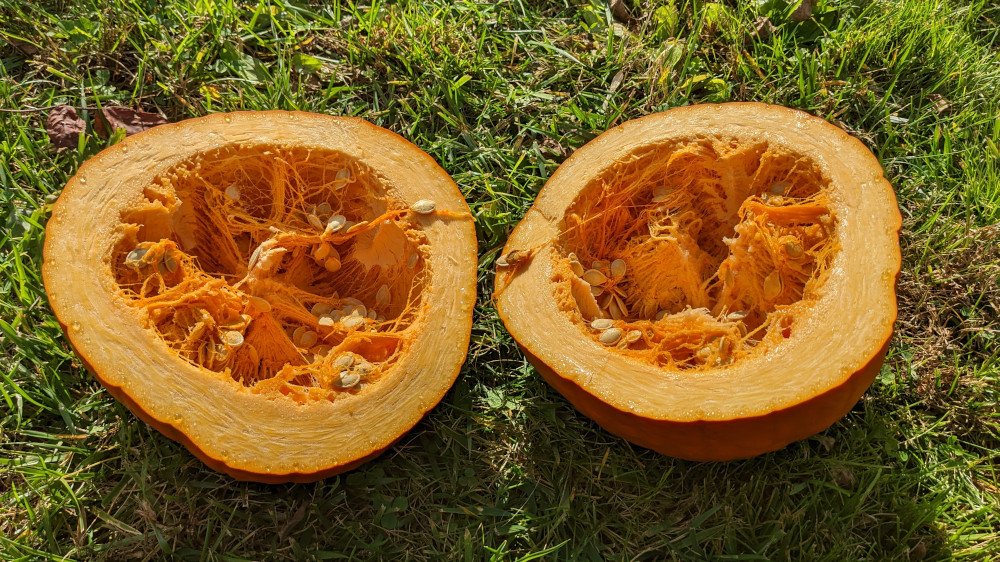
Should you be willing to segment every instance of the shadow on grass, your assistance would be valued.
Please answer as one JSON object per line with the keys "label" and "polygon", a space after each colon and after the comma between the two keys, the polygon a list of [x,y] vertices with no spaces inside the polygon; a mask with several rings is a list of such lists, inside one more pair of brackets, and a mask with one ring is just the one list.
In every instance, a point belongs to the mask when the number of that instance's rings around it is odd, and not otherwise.
{"label": "shadow on grass", "polygon": [[180,447],[139,422],[119,406],[124,423],[114,440],[121,454],[107,480],[96,484],[103,492],[92,555],[113,559],[157,553],[183,559],[202,559],[205,553],[228,553],[246,559],[415,558],[512,558],[551,548],[545,559],[589,560],[735,557],[742,559],[913,559],[948,556],[946,537],[934,528],[948,498],[932,492],[934,479],[947,469],[906,458],[898,444],[896,413],[881,411],[878,398],[867,397],[849,416],[819,436],[752,460],[725,463],[693,463],[665,457],[612,436],[577,412],[522,361],[492,359],[490,365],[513,375],[506,384],[482,384],[470,372],[487,372],[483,364],[468,366],[442,404],[386,454],[354,471],[313,484],[271,486],[238,482],[211,472]]}

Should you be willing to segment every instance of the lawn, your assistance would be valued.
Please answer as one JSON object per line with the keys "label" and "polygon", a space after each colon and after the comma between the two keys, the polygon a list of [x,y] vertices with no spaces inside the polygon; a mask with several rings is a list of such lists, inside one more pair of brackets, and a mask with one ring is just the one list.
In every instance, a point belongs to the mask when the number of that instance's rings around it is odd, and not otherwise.
{"label": "lawn", "polygon": [[[324,2],[266,1],[259,6],[227,0],[0,1],[0,560],[105,560],[417,559],[578,560],[619,559],[861,560],[984,559],[1000,557],[1000,116],[1000,8],[991,0],[820,0],[803,22],[785,0],[730,1],[725,6],[694,0],[628,0],[609,4],[597,0],[533,1]],[[480,289],[469,356],[458,381],[437,408],[383,456],[354,471],[305,486],[242,483],[211,471],[180,446],[141,422],[111,397],[79,363],[50,312],[40,275],[45,224],[53,201],[81,163],[122,136],[103,139],[92,130],[95,108],[117,104],[162,114],[169,122],[220,111],[277,108],[356,116],[395,131],[434,157],[459,185],[475,214],[480,254]],[[543,382],[507,335],[489,300],[496,254],[545,181],[567,156],[606,129],[633,118],[689,103],[752,100],[787,105],[822,117],[860,138],[878,157],[896,191],[904,220],[898,323],[885,365],[875,383],[847,417],[817,436],[752,460],[724,463],[695,463],[664,457],[607,434]],[[45,132],[49,107],[75,105],[90,125],[74,146],[57,150]]]}

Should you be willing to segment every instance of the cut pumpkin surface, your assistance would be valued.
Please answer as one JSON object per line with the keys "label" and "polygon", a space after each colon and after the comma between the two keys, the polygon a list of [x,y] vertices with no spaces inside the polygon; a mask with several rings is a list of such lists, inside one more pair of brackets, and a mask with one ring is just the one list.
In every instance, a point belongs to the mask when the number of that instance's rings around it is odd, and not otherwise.
{"label": "cut pumpkin surface", "polygon": [[895,283],[901,266],[898,239],[901,220],[894,194],[877,160],[860,142],[825,121],[794,110],[755,102],[683,107],[622,124],[578,150],[554,174],[508,240],[498,264],[495,298],[501,319],[538,371],[582,412],[613,433],[661,453],[692,460],[731,460],[771,451],[821,431],[846,414],[872,382],[883,361],[896,317]]}
{"label": "cut pumpkin surface", "polygon": [[84,363],[108,389],[142,419],[183,444],[211,467],[242,479],[268,482],[311,481],[349,469],[382,452],[436,405],[454,381],[466,356],[475,299],[476,239],[470,210],[453,181],[429,156],[395,134],[361,120],[294,112],[248,112],[214,115],[159,127],[126,139],[85,163],[60,195],[47,228],[43,274],[51,306]]}

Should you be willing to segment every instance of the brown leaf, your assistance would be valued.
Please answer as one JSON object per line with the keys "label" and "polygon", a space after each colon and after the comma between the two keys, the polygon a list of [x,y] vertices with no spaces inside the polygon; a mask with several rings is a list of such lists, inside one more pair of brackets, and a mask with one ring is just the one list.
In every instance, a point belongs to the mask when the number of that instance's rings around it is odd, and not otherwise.
{"label": "brown leaf", "polygon": [[623,23],[629,23],[633,19],[625,4],[625,0],[611,0],[609,5],[612,13],[615,19]]}
{"label": "brown leaf", "polygon": [[934,112],[939,114],[944,112],[951,108],[951,104],[950,101],[939,94],[931,94],[927,96],[929,101],[934,102],[931,108]]}
{"label": "brown leaf", "polygon": [[812,17],[812,11],[817,0],[803,0],[790,16],[791,21],[798,22],[806,21]]}
{"label": "brown leaf", "polygon": [[45,126],[51,143],[59,148],[76,148],[79,141],[79,134],[84,132],[86,128],[86,122],[79,117],[74,107],[66,105],[60,105],[53,108],[49,113]]}
{"label": "brown leaf", "polygon": [[101,109],[95,122],[95,130],[100,137],[106,139],[117,129],[124,129],[127,135],[133,135],[158,125],[167,124],[167,120],[158,114],[134,110],[126,107],[118,106],[109,106]]}
{"label": "brown leaf", "polygon": [[14,36],[0,33],[1,36],[15,49],[19,51],[24,55],[29,57],[37,54],[41,52],[41,49],[35,43],[18,38]]}
{"label": "brown leaf", "polygon": [[762,16],[757,18],[753,24],[753,29],[750,34],[750,38],[755,38],[763,40],[768,38],[776,31],[776,27],[772,23],[767,16]]}

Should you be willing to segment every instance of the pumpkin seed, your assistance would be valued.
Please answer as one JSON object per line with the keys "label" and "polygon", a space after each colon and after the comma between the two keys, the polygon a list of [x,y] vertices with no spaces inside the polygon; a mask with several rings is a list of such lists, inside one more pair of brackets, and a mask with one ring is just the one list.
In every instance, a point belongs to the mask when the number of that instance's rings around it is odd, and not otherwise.
{"label": "pumpkin seed", "polygon": [[775,195],[783,195],[790,184],[787,182],[776,182],[770,187],[770,192]]}
{"label": "pumpkin seed", "polygon": [[603,294],[605,292],[604,291],[603,287],[599,286],[591,286],[590,289],[592,296],[597,297]]}
{"label": "pumpkin seed", "polygon": [[627,269],[626,264],[623,259],[617,259],[612,262],[610,266],[611,276],[616,279],[620,279],[624,277]]}
{"label": "pumpkin seed", "polygon": [[324,242],[314,248],[312,252],[312,255],[315,260],[319,262],[324,262],[331,253],[333,249],[332,245],[327,242]]}
{"label": "pumpkin seed", "polygon": [[436,206],[434,201],[425,199],[417,201],[411,205],[410,209],[415,213],[423,215],[426,215],[434,212]]}
{"label": "pumpkin seed", "polygon": [[224,338],[227,344],[231,347],[238,347],[244,343],[244,336],[240,332],[236,331],[228,331],[224,333]]}
{"label": "pumpkin seed", "polygon": [[375,300],[376,302],[376,306],[383,307],[388,305],[390,301],[390,291],[387,285],[383,283],[380,287],[376,294]]}
{"label": "pumpkin seed", "polygon": [[327,315],[334,309],[331,305],[322,302],[318,302],[313,305],[310,310],[311,314],[318,317],[323,315]]}
{"label": "pumpkin seed", "polygon": [[592,269],[601,270],[605,269],[609,266],[608,265],[605,261],[596,260],[592,262]]}
{"label": "pumpkin seed", "polygon": [[593,320],[590,325],[592,329],[599,330],[605,330],[612,327],[614,323],[611,319],[602,318],[598,318]]}
{"label": "pumpkin seed", "polygon": [[302,333],[299,342],[299,346],[306,348],[310,348],[315,345],[318,341],[318,334],[313,331],[309,330]]}
{"label": "pumpkin seed", "polygon": [[303,326],[298,326],[293,330],[291,338],[292,342],[296,345],[300,345],[303,334],[309,330]]}
{"label": "pumpkin seed", "polygon": [[333,317],[328,315],[323,315],[319,317],[318,323],[320,326],[329,327],[334,325],[335,321]]}
{"label": "pumpkin seed", "polygon": [[228,199],[234,201],[239,201],[241,196],[240,191],[237,185],[231,183],[225,190],[225,194]]}
{"label": "pumpkin seed", "polygon": [[175,250],[169,248],[164,254],[163,259],[163,263],[170,274],[176,271],[178,267],[178,262],[175,256]]}
{"label": "pumpkin seed", "polygon": [[328,345],[320,345],[315,347],[310,350],[315,356],[324,356],[328,354],[332,349],[332,347]]}
{"label": "pumpkin seed", "polygon": [[763,285],[763,291],[765,300],[771,301],[778,297],[782,291],[782,283],[781,278],[777,271],[772,271],[765,279]]}
{"label": "pumpkin seed", "polygon": [[339,259],[331,256],[324,262],[324,266],[327,271],[334,273],[340,270],[342,265]]}
{"label": "pumpkin seed", "polygon": [[584,281],[588,283],[593,286],[601,285],[605,283],[608,279],[606,275],[600,271],[596,269],[590,269],[585,272],[583,276]]}
{"label": "pumpkin seed", "polygon": [[662,320],[662,319],[670,313],[666,310],[662,310],[656,313],[655,320],[658,321]]}
{"label": "pumpkin seed", "polygon": [[346,224],[347,220],[345,216],[340,214],[338,214],[331,217],[327,222],[325,230],[325,233],[330,234],[339,231]]}
{"label": "pumpkin seed", "polygon": [[364,325],[366,321],[366,318],[361,316],[352,315],[343,319],[341,322],[346,328],[351,329],[355,329]]}
{"label": "pumpkin seed", "polygon": [[734,321],[738,321],[742,320],[747,316],[747,312],[742,310],[738,310],[728,314],[726,317],[729,320]]}
{"label": "pumpkin seed", "polygon": [[145,266],[146,264],[143,260],[144,256],[148,253],[148,248],[136,248],[128,253],[125,259],[125,265],[133,269],[138,269]]}
{"label": "pumpkin seed", "polygon": [[354,363],[354,356],[349,354],[345,354],[338,357],[334,362],[334,366],[338,367],[342,369],[349,369]]}
{"label": "pumpkin seed", "polygon": [[407,265],[407,267],[411,269],[415,266],[419,258],[419,254],[415,252],[413,254],[412,252],[408,258]]}
{"label": "pumpkin seed", "polygon": [[614,294],[614,301],[619,309],[623,315],[628,315],[629,311],[627,304],[624,301],[618,294]]}
{"label": "pumpkin seed", "polygon": [[640,330],[631,330],[625,334],[625,341],[628,345],[637,341],[641,338],[642,334]]}
{"label": "pumpkin seed", "polygon": [[622,338],[623,332],[620,328],[613,327],[603,331],[599,339],[603,344],[608,345],[614,345]]}
{"label": "pumpkin seed", "polygon": [[572,257],[574,258],[570,260],[570,265],[573,272],[576,276],[581,277],[584,275],[585,271],[583,265],[576,259],[576,255]]}
{"label": "pumpkin seed", "polygon": [[322,229],[325,227],[319,217],[314,214],[310,213],[307,217],[309,224],[318,229]]}
{"label": "pumpkin seed", "polygon": [[342,372],[338,378],[334,385],[340,388],[347,389],[356,386],[360,381],[360,377],[357,373]]}
{"label": "pumpkin seed", "polygon": [[363,359],[357,363],[357,364],[354,368],[355,371],[363,375],[368,375],[374,370],[374,366],[369,362]]}
{"label": "pumpkin seed", "polygon": [[373,309],[369,310],[367,315],[365,316],[370,320],[376,320],[377,316],[377,312]]}
{"label": "pumpkin seed", "polygon": [[351,174],[350,169],[344,168],[337,172],[336,177],[337,182],[346,182],[350,178]]}
{"label": "pumpkin seed", "polygon": [[609,304],[608,309],[609,313],[614,320],[622,320],[625,316],[622,311],[620,307],[618,306],[616,298],[613,298]]}
{"label": "pumpkin seed", "polygon": [[260,297],[256,296],[250,296],[248,300],[250,306],[260,312],[265,313],[270,312],[272,308],[271,304],[266,300]]}
{"label": "pumpkin seed", "polygon": [[803,249],[800,244],[796,243],[785,243],[784,246],[785,251],[788,256],[792,258],[796,258],[801,256],[803,252]]}
{"label": "pumpkin seed", "polygon": [[321,218],[329,216],[332,211],[331,205],[327,202],[323,200],[316,208],[316,212]]}

